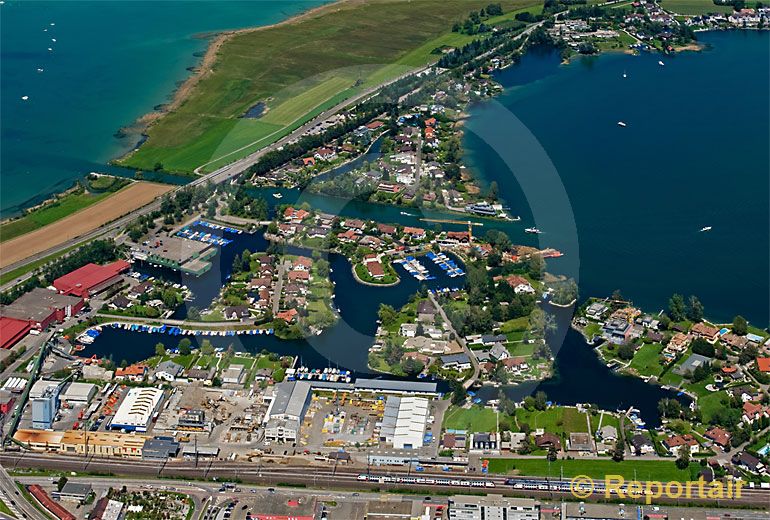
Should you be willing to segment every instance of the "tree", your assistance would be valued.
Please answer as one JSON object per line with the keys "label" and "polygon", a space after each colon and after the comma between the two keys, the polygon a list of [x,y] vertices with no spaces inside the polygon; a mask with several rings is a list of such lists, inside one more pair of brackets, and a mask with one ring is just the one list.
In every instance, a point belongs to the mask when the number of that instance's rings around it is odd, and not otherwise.
{"label": "tree", "polygon": [[690,447],[687,443],[679,447],[678,453],[678,457],[675,462],[677,468],[681,469],[685,469],[689,467],[690,459]]}
{"label": "tree", "polygon": [[619,358],[623,360],[630,360],[634,357],[635,349],[633,345],[629,343],[621,345],[618,349],[617,353]]}
{"label": "tree", "polygon": [[401,365],[403,370],[406,374],[410,376],[414,376],[422,372],[424,368],[424,364],[418,361],[413,358],[408,358]]}
{"label": "tree", "polygon": [[615,446],[612,452],[612,458],[614,462],[620,462],[624,460],[625,452],[625,446],[622,439],[617,439]]}
{"label": "tree", "polygon": [[556,449],[553,445],[549,447],[547,455],[547,460],[551,462],[553,462],[557,460],[557,458],[558,454]]}
{"label": "tree", "polygon": [[737,335],[741,335],[742,336],[748,334],[748,323],[746,319],[739,315],[734,318],[732,326],[732,332]]}
{"label": "tree", "polygon": [[466,401],[467,397],[467,392],[463,385],[459,381],[453,380],[450,384],[452,388],[452,396],[451,400],[452,404],[456,405],[460,405]]}
{"label": "tree", "polygon": [[380,304],[378,312],[378,316],[381,321],[383,325],[387,326],[392,324],[396,321],[398,317],[398,313],[392,306],[385,304]]}
{"label": "tree", "polygon": [[190,320],[194,321],[198,321],[201,319],[201,315],[200,311],[197,307],[193,306],[189,306],[187,310],[187,318]]}
{"label": "tree", "polygon": [[62,475],[58,480],[57,483],[57,487],[58,491],[62,491],[62,490],[68,481],[67,477]]}
{"label": "tree", "polygon": [[702,304],[699,299],[695,296],[690,296],[688,303],[687,312],[687,316],[691,321],[695,322],[699,322],[703,320],[704,316],[704,308]]}
{"label": "tree", "polygon": [[669,315],[672,321],[678,322],[684,320],[685,316],[685,305],[683,296],[679,294],[673,294],[669,301]]}
{"label": "tree", "polygon": [[715,347],[710,343],[703,338],[695,338],[691,344],[692,352],[696,354],[702,355],[708,357],[715,357]]}
{"label": "tree", "polygon": [[534,405],[537,410],[545,410],[547,406],[547,397],[546,393],[542,391],[537,391],[534,397],[535,402]]}
{"label": "tree", "polygon": [[201,344],[200,350],[202,355],[212,355],[215,351],[215,350],[210,340],[206,339],[204,339]]}
{"label": "tree", "polygon": [[677,400],[668,398],[664,398],[659,401],[658,406],[658,410],[661,416],[668,418],[677,418],[681,416],[682,410],[681,404]]}
{"label": "tree", "polygon": [[181,339],[178,345],[179,353],[182,355],[186,356],[190,354],[191,352],[191,342],[192,341],[187,338],[182,338],[184,339]]}
{"label": "tree", "polygon": [[155,355],[160,357],[165,355],[166,351],[165,345],[161,342],[160,342],[156,344],[155,349]]}

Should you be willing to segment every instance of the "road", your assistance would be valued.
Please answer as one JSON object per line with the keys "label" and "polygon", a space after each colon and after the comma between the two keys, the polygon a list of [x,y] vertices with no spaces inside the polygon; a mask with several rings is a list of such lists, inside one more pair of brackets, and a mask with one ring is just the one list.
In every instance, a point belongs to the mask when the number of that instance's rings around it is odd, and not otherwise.
{"label": "road", "polygon": [[431,292],[428,293],[430,299],[438,311],[444,323],[448,325],[450,332],[455,336],[456,340],[470,360],[473,368],[473,374],[462,384],[466,390],[472,386],[479,378],[480,374],[480,366],[476,358],[467,346],[466,342],[462,336],[458,334],[442,307]]}
{"label": "road", "polygon": [[[389,85],[407,77],[425,72],[434,66],[435,61],[426,66],[408,71],[396,77],[368,89],[337,104],[285,136],[245,157],[199,177],[184,186],[195,186],[205,184],[209,182],[217,184],[229,181],[254,164],[267,153],[277,149],[299,138],[317,124],[370,96]],[[113,237],[135,219],[156,210],[160,207],[160,199],[151,203],[99,228],[0,269],[0,276],[68,249],[76,245],[101,237],[106,238]],[[0,286],[0,291],[4,291],[29,278],[33,273],[26,273]],[[544,22],[539,22],[528,27],[513,39],[526,38]],[[490,55],[498,49],[491,49],[479,57]],[[182,189],[184,185],[169,193]]]}
{"label": "road", "polygon": [[22,518],[37,519],[45,520],[44,518],[31,503],[28,502],[20,492],[13,479],[7,472],[4,465],[0,464],[0,495],[9,507],[13,513],[21,513]]}
{"label": "road", "polygon": [[[225,482],[230,479],[267,486],[283,484],[298,484],[313,488],[367,490],[375,488],[381,490],[409,488],[426,494],[462,490],[467,486],[390,483],[386,482],[367,482],[358,480],[359,474],[368,472],[365,468],[322,466],[292,466],[288,464],[255,462],[200,461],[196,467],[194,461],[175,461],[166,463],[157,461],[81,458],[68,457],[59,455],[1,453],[0,464],[9,471],[19,468],[46,469],[74,472],[97,472],[114,476],[140,476],[156,478],[203,479]],[[412,477],[483,481],[493,483],[495,487],[483,488],[488,492],[510,496],[527,496],[552,499],[571,498],[569,491],[555,491],[555,485],[569,486],[569,479],[564,480],[514,476],[507,478],[519,482],[537,483],[546,489],[550,483],[553,490],[541,489],[517,489],[505,483],[506,477],[473,475],[457,472],[449,473],[411,472]],[[755,506],[764,507],[770,499],[770,490],[742,489],[741,498],[730,499],[729,503],[738,506]],[[405,467],[373,468],[368,471],[379,476],[406,477],[410,474]],[[592,498],[603,499],[603,494],[595,491]],[[699,499],[687,499],[684,501],[698,503]]]}
{"label": "road", "polygon": [[[169,193],[171,194],[187,186],[196,186],[208,183],[219,184],[229,181],[253,165],[268,152],[275,150],[299,138],[318,123],[323,121],[391,84],[404,78],[421,73],[431,68],[434,64],[430,64],[424,67],[411,70],[392,79],[382,83],[344,101],[324,112],[277,141],[258,150],[244,158],[235,161],[212,172],[201,176]],[[107,238],[113,236],[138,217],[159,209],[161,200],[157,200],[99,228],[20,261],[0,269],[0,274],[5,274],[52,255],[62,252],[75,245],[101,237]],[[32,273],[27,273],[0,286],[0,291],[4,291],[25,280],[30,277]]]}

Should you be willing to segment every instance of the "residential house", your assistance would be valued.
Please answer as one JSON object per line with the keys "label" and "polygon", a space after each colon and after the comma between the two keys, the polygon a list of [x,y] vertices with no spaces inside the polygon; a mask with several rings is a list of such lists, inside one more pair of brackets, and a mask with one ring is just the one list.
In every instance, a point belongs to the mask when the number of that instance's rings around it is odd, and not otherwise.
{"label": "residential house", "polygon": [[278,312],[276,316],[277,319],[281,319],[289,323],[293,323],[299,312],[294,308]]}
{"label": "residential house", "polygon": [[166,360],[158,364],[154,371],[153,376],[156,381],[160,380],[169,382],[173,382],[183,370],[182,366],[170,360]]}
{"label": "residential house", "polygon": [[489,350],[489,355],[494,359],[498,361],[504,360],[510,357],[510,354],[506,347],[501,343],[497,343]]}
{"label": "residential house", "polygon": [[730,440],[731,436],[730,433],[718,426],[715,426],[705,432],[705,437],[710,440],[715,444],[720,446],[723,448],[727,448],[730,444]]}
{"label": "residential house", "polygon": [[471,437],[471,449],[479,451],[496,451],[499,449],[498,436],[496,432],[487,433],[486,431],[481,433],[473,433]]}
{"label": "residential house", "polygon": [[670,454],[677,455],[682,446],[688,446],[691,455],[697,452],[700,448],[698,441],[690,434],[685,434],[683,435],[673,435],[669,437],[662,442],[663,446],[667,449]]}
{"label": "residential house", "polygon": [[607,321],[603,327],[603,337],[610,342],[618,345],[627,343],[631,336],[632,328],[631,324],[627,321],[619,318],[614,318]]}
{"label": "residential house", "polygon": [[418,325],[413,323],[403,323],[400,327],[399,332],[401,336],[409,338],[413,338],[416,336]]}
{"label": "residential house", "polygon": [[464,353],[459,353],[455,354],[441,356],[441,360],[442,368],[449,369],[467,370],[473,367],[470,358]]}
{"label": "residential house", "polygon": [[572,432],[569,434],[568,451],[584,453],[592,453],[594,450],[594,445],[592,437],[589,433],[581,432]]}
{"label": "residential house", "polygon": [[124,368],[120,367],[115,370],[115,380],[128,380],[134,382],[142,382],[145,378],[147,374],[148,368],[146,365],[140,364],[133,364],[135,365],[130,365]]}
{"label": "residential house", "polygon": [[609,442],[615,442],[618,438],[617,430],[614,426],[610,425],[605,425],[599,429],[598,434],[602,441],[606,443]]}
{"label": "residential house", "polygon": [[561,439],[556,435],[549,432],[545,432],[535,437],[535,445],[540,449],[549,449],[553,446],[557,451],[561,450]]}
{"label": "residential house", "polygon": [[706,324],[702,322],[699,322],[692,326],[690,332],[697,337],[702,338],[711,343],[715,343],[719,337],[719,329],[715,327]]}
{"label": "residential house", "polygon": [[249,310],[247,306],[227,306],[223,311],[223,315],[226,320],[240,320],[249,318],[250,314]]}
{"label": "residential house", "polygon": [[639,433],[633,436],[630,441],[636,455],[642,455],[651,454],[655,452],[654,444],[648,435]]}
{"label": "residential house", "polygon": [[764,466],[762,462],[756,457],[744,451],[739,454],[734,455],[731,460],[735,465],[743,467],[754,473],[759,473],[763,471]]}

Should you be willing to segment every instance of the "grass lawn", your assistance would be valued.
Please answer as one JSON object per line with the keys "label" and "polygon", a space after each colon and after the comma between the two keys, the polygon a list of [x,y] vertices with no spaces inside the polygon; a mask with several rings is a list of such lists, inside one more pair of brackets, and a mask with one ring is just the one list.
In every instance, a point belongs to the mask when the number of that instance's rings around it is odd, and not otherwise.
{"label": "grass lawn", "polygon": [[698,406],[701,411],[703,423],[709,423],[712,418],[718,410],[726,406],[729,401],[729,397],[726,391],[720,391],[718,392],[714,392],[699,398],[698,401]]}
{"label": "grass lawn", "polygon": [[589,338],[589,339],[601,334],[602,326],[595,322],[591,322],[585,327],[584,332],[585,336]]}
{"label": "grass lawn", "polygon": [[590,419],[591,419],[591,432],[589,432],[593,434],[601,427],[598,425],[605,426],[610,425],[616,428],[619,433],[620,423],[619,418],[614,415],[606,413],[598,413],[596,416],[592,415]]}
{"label": "grass lawn", "polygon": [[233,356],[224,368],[227,368],[233,365],[243,365],[245,371],[251,370],[254,364],[255,360],[253,357],[247,357]]}
{"label": "grass lawn", "polygon": [[533,355],[535,344],[516,343],[512,344],[507,344],[506,347],[511,355],[515,357],[530,357]]}
{"label": "grass lawn", "polygon": [[[573,460],[560,460],[550,463],[544,459],[490,459],[489,466],[489,473],[505,474],[515,471],[519,474],[531,476],[559,476],[563,470],[564,477],[569,478],[579,475],[586,475],[595,479],[602,479],[607,475],[620,475],[627,479],[633,479],[636,471],[636,476],[639,480],[684,481],[691,479],[691,469],[679,470],[673,460],[653,461],[646,461],[626,460],[618,463],[611,460],[595,459]],[[698,468],[699,464],[693,463]]]}
{"label": "grass lawn", "polygon": [[[360,79],[359,90],[397,76],[407,70],[439,58],[431,52],[440,45],[459,45],[467,42],[469,37],[451,32],[452,23],[465,19],[469,12],[489,4],[489,0],[466,0],[462,2],[389,0],[376,0],[372,2],[337,4],[303,20],[233,36],[220,48],[216,62],[209,73],[202,78],[182,105],[156,122],[148,131],[149,139],[140,149],[122,160],[123,165],[150,170],[158,161],[169,171],[190,172],[199,166],[245,146],[243,150],[228,156],[227,161],[232,161],[278,138],[293,120],[298,126],[310,113],[356,92],[351,87]],[[266,102],[268,109],[263,120],[246,120],[239,117],[259,101]],[[502,6],[508,15],[512,10],[534,6],[535,0],[502,0]],[[261,145],[247,146],[251,142],[265,139]]]}
{"label": "grass lawn", "polygon": [[469,409],[457,407],[451,407],[444,416],[443,427],[446,429],[467,430],[469,432],[483,432],[496,431],[497,425],[497,417],[495,412],[488,408],[483,408],[479,406],[473,406]]}
{"label": "grass lawn", "polygon": [[4,501],[0,500],[0,513],[4,514],[12,518],[17,518],[13,515],[11,511],[7,505]]}
{"label": "grass lawn", "polygon": [[0,226],[0,241],[5,241],[35,230],[89,206],[112,194],[111,191],[99,194],[92,194],[85,191],[81,193],[72,193],[64,196],[55,202],[40,209],[32,212],[16,220],[10,221]]}
{"label": "grass lawn", "polygon": [[630,364],[630,368],[634,369],[640,374],[644,376],[658,376],[662,373],[663,368],[658,362],[663,346],[657,343],[652,343],[648,344],[644,344],[636,353]]}
{"label": "grass lawn", "polygon": [[513,332],[521,332],[526,331],[529,327],[529,316],[524,316],[518,318],[512,319],[505,322],[500,326],[501,333],[506,334]]}
{"label": "grass lawn", "polygon": [[716,5],[710,0],[663,0],[659,3],[664,9],[678,14],[689,15],[697,15],[711,13],[729,13],[733,11],[732,6],[720,6]]}
{"label": "grass lawn", "polygon": [[524,408],[518,408],[516,411],[516,418],[519,425],[526,422],[532,430],[542,428],[548,432],[563,435],[568,432],[586,432],[588,427],[585,414],[578,412],[576,408],[562,407],[552,407],[542,411],[534,410],[530,412]]}

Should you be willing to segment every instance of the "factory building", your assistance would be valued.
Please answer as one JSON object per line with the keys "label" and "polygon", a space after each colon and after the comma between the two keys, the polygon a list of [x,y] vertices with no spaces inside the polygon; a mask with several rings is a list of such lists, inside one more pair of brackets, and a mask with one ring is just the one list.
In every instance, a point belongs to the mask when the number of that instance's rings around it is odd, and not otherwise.
{"label": "factory building", "polygon": [[428,415],[429,400],[421,397],[404,397],[388,396],[386,403],[380,433],[380,439],[393,445],[394,449],[411,449],[423,447],[425,429]]}
{"label": "factory building", "polygon": [[126,271],[130,268],[130,264],[122,259],[109,264],[101,265],[90,263],[65,275],[54,280],[53,285],[59,293],[83,298],[87,298],[104,290],[121,281],[121,273]]}
{"label": "factory building", "polygon": [[265,437],[269,440],[283,442],[296,442],[303,419],[312,398],[311,383],[304,381],[292,381],[275,384],[275,395],[269,406],[266,415]]}
{"label": "factory building", "polygon": [[158,411],[163,395],[163,390],[158,388],[151,387],[135,388],[130,389],[117,411],[109,427],[114,430],[120,430],[144,432],[146,431],[156,411]]}

